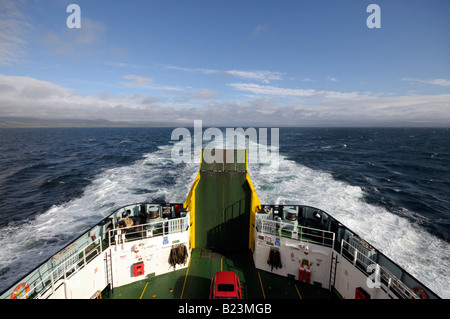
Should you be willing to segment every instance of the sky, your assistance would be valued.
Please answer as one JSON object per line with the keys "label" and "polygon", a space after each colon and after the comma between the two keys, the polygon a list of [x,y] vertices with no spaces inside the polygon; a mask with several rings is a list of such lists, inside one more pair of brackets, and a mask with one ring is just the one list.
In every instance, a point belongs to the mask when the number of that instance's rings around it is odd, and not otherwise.
{"label": "sky", "polygon": [[[82,0],[0,0],[0,117],[34,117],[48,119],[101,119],[113,121],[174,123],[180,126],[192,126],[195,120],[202,120],[203,125],[214,126],[274,127],[289,126],[450,126],[450,0],[276,0],[134,0],[130,1]],[[80,9],[79,19],[74,19],[72,10],[67,11],[69,4],[77,4]],[[380,10],[367,10],[370,4],[377,4]],[[74,21],[80,21],[80,28],[69,28]],[[380,28],[368,27],[378,21]]]}

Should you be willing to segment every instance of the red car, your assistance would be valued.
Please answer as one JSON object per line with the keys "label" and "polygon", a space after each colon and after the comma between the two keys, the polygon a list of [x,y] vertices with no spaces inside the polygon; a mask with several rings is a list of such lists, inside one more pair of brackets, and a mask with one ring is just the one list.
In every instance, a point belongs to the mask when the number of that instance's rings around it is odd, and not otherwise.
{"label": "red car", "polygon": [[239,278],[234,272],[230,271],[221,271],[216,273],[213,277],[211,281],[210,290],[210,299],[242,299],[241,287]]}

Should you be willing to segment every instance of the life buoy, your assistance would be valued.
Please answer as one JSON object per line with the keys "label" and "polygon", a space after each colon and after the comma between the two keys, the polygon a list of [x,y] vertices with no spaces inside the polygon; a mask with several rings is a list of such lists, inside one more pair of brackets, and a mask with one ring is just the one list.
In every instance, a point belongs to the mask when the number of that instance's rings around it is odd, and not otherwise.
{"label": "life buoy", "polygon": [[412,289],[413,292],[421,299],[429,299],[428,295],[427,294],[424,289],[418,286],[414,286]]}
{"label": "life buoy", "polygon": [[[11,295],[11,299],[15,299],[18,297],[21,299],[27,298],[28,294],[30,290],[29,285],[26,283],[21,283],[15,288],[13,294]],[[25,289],[26,293],[24,296],[23,293]],[[20,289],[20,293],[19,291]]]}

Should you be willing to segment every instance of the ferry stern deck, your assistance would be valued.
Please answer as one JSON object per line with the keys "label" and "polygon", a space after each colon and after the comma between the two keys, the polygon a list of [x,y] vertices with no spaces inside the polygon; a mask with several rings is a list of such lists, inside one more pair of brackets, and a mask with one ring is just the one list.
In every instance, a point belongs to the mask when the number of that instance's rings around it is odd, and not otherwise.
{"label": "ferry stern deck", "polygon": [[284,277],[265,271],[256,269],[250,252],[228,253],[221,254],[212,250],[200,248],[193,250],[188,268],[179,269],[166,274],[157,276],[150,274],[143,280],[109,290],[105,289],[98,297],[104,299],[181,299],[185,300],[194,299],[209,299],[211,279],[216,272],[225,270],[234,271],[238,276],[241,282],[243,299],[337,299],[335,294],[327,289],[300,282],[292,278]]}

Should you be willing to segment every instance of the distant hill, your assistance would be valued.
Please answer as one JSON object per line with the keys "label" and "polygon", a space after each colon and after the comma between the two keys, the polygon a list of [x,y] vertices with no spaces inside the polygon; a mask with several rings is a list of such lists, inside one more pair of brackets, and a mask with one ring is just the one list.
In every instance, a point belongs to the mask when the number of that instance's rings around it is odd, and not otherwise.
{"label": "distant hill", "polygon": [[111,121],[99,119],[90,120],[82,119],[46,119],[27,117],[0,117],[0,127],[176,127],[180,125],[175,123],[153,122],[141,122]]}

